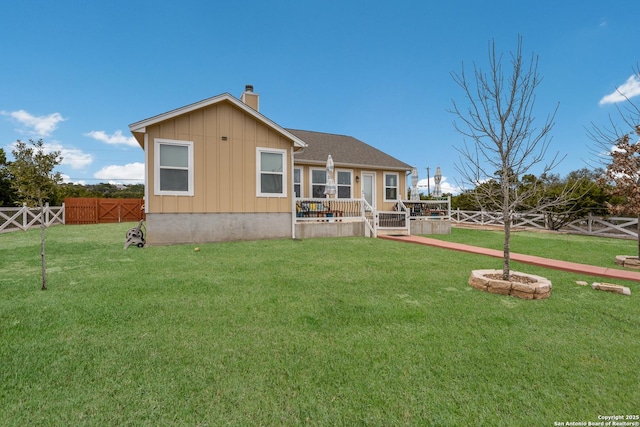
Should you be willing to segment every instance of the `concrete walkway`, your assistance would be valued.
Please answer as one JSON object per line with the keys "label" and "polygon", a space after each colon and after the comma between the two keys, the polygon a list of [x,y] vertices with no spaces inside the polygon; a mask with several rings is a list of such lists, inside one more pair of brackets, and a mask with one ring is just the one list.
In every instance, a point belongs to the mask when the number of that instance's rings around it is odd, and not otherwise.
{"label": "concrete walkway", "polygon": [[[525,255],[511,252],[510,257],[511,260],[527,264],[548,268],[582,274],[599,277],[603,277],[624,280],[628,280],[640,282],[640,272],[610,268],[557,260],[535,256]],[[498,258],[503,258],[503,251],[497,250],[462,244],[443,241],[426,237],[416,236],[379,236],[379,238],[409,243],[419,244],[470,253],[486,255]]]}

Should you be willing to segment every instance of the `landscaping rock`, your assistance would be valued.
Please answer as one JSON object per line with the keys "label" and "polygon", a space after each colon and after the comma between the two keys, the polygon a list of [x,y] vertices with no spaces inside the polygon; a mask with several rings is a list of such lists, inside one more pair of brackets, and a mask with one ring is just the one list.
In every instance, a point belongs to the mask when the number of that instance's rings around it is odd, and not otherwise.
{"label": "landscaping rock", "polygon": [[578,285],[583,286],[587,286],[588,284],[588,282],[584,281],[576,281],[575,283]]}
{"label": "landscaping rock", "polygon": [[610,292],[617,293],[629,296],[631,295],[630,288],[622,286],[608,283],[602,283],[594,282],[591,287],[596,290],[600,290]]}
{"label": "landscaping rock", "polygon": [[640,259],[636,256],[631,256],[619,255],[615,257],[614,262],[617,266],[618,265],[628,268],[636,269],[640,269]]}
{"label": "landscaping rock", "polygon": [[506,295],[510,295],[519,298],[529,300],[548,298],[551,294],[551,282],[545,278],[539,276],[531,275],[514,271],[511,271],[511,281],[502,280],[502,270],[473,270],[469,279],[469,285],[479,290],[495,294]]}

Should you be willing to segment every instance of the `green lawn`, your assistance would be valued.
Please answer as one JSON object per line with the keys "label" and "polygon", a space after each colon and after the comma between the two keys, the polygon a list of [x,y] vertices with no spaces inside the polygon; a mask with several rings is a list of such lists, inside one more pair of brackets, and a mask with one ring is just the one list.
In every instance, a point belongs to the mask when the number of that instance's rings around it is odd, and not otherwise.
{"label": "green lawn", "polygon": [[[466,283],[471,269],[502,267],[500,259],[378,239],[356,238],[259,241],[200,245],[199,253],[190,245],[122,249],[125,232],[134,225],[58,226],[47,230],[48,291],[40,291],[39,231],[0,233],[0,426],[147,426],[288,425],[341,426],[445,425],[526,426],[572,421],[598,422],[598,415],[637,414],[640,410],[640,283],[617,281],[633,290],[631,298],[576,285],[575,280],[598,281],[590,277],[514,263],[514,269],[550,278],[554,292],[548,300],[528,301],[476,291]],[[536,240],[535,250],[581,262],[612,263],[612,255],[632,252],[636,242],[591,238],[588,245],[575,236],[546,234]],[[495,244],[492,232],[454,229],[451,236],[473,244]],[[526,252],[517,241],[525,235],[517,234],[512,250]]]}

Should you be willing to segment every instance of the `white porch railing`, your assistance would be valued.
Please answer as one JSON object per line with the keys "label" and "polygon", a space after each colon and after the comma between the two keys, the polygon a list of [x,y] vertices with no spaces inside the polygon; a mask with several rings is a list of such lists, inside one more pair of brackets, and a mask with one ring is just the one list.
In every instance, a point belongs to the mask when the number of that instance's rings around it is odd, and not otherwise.
{"label": "white porch railing", "polygon": [[[588,216],[571,221],[560,228],[559,230],[572,233],[588,235],[637,239],[638,235],[637,231],[638,223],[638,218],[610,217],[602,217],[589,214]],[[484,226],[503,226],[502,214],[498,212],[476,211],[464,211],[458,209],[452,212],[451,219],[453,223],[464,224],[470,224]],[[519,227],[526,227],[538,229],[549,229],[547,215],[540,213],[535,214],[515,214],[512,219],[512,226]]]}
{"label": "white porch railing", "polygon": [[296,203],[296,222],[300,223],[307,222],[364,222],[365,226],[372,237],[377,237],[379,230],[392,230],[405,229],[409,232],[409,210],[399,201],[400,210],[394,211],[377,211],[364,198],[358,199],[338,199],[316,198],[297,198]]}
{"label": "white porch railing", "polygon": [[423,200],[406,200],[402,201],[408,210],[411,218],[418,218],[428,220],[451,220],[451,201],[450,197],[442,197],[442,198]]}
{"label": "white porch railing", "polygon": [[47,204],[42,210],[39,208],[28,208],[25,203],[22,207],[0,207],[0,232],[7,231],[27,230],[33,227],[40,226],[43,220],[46,227],[58,223],[65,224],[65,209],[64,205],[57,207],[51,207]]}

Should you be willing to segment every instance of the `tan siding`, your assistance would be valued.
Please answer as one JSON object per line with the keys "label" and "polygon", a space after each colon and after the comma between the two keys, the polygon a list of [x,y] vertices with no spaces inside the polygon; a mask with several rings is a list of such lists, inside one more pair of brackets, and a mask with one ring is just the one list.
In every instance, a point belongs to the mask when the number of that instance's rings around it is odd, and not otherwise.
{"label": "tan siding", "polygon": [[[260,212],[290,212],[290,198],[256,198],[256,147],[278,148],[287,150],[287,171],[289,176],[289,155],[292,142],[270,128],[231,104],[225,102],[188,113],[147,128],[149,144],[149,195],[148,206],[149,212],[175,213]],[[154,196],[154,142],[155,138],[194,141],[194,197],[172,196]],[[287,189],[291,184],[287,181]]]}

